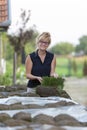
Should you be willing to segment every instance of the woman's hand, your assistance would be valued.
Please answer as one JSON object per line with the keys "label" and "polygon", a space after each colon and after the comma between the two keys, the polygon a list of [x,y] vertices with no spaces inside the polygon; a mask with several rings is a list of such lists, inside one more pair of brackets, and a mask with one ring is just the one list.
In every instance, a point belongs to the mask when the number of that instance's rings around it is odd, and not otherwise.
{"label": "woman's hand", "polygon": [[54,73],[50,75],[53,76],[51,77],[58,78],[58,74],[56,73]]}
{"label": "woman's hand", "polygon": [[58,74],[56,73],[55,73],[52,75],[56,78],[58,78]]}
{"label": "woman's hand", "polygon": [[36,79],[41,83],[43,79],[41,78],[43,77],[38,77],[38,75]]}

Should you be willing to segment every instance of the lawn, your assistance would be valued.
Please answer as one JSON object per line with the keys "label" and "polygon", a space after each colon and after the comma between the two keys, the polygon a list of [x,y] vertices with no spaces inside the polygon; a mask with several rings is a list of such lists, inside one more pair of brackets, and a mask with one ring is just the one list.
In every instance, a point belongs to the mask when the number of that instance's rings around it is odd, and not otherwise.
{"label": "lawn", "polygon": [[56,72],[61,76],[70,76],[83,77],[83,69],[84,61],[87,60],[87,57],[86,56],[80,57],[72,57],[68,58],[70,57],[61,56],[57,56],[57,58],[56,65],[57,63],[56,68]]}

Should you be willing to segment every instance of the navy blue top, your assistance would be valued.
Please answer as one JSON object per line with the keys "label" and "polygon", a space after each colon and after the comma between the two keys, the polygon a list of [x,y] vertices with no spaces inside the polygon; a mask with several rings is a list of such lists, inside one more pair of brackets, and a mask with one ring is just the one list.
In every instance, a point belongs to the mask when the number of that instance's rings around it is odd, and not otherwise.
{"label": "navy blue top", "polygon": [[[39,56],[38,55],[38,49],[37,51],[30,54],[29,54],[33,64],[31,72],[32,75],[43,77],[44,76],[50,76],[51,67],[51,63],[53,59],[54,55],[53,53],[46,51],[46,55],[43,64]],[[32,88],[38,86],[36,85],[40,85],[40,82],[37,80],[29,80],[27,86],[28,87]]]}

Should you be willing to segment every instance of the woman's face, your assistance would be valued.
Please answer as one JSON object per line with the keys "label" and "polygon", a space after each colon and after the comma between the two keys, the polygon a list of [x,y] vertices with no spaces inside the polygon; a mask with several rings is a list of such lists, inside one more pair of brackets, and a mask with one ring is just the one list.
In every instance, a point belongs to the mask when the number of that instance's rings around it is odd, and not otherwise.
{"label": "woman's face", "polygon": [[40,40],[38,44],[38,48],[42,50],[46,50],[48,48],[49,44],[50,43]]}

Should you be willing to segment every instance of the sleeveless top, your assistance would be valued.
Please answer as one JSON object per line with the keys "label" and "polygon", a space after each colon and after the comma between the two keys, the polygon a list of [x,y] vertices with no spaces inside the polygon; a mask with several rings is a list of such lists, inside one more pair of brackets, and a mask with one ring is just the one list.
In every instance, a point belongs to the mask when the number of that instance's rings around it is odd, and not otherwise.
{"label": "sleeveless top", "polygon": [[[46,51],[46,55],[43,64],[39,56],[38,55],[38,49],[37,51],[30,54],[29,53],[32,62],[33,64],[31,72],[31,74],[37,76],[41,77],[46,76],[50,76],[51,66],[51,65],[54,55],[53,53]],[[27,87],[32,88],[37,87],[35,86],[40,85],[40,82],[39,81],[35,79],[36,80],[31,80],[31,78],[28,82]]]}

